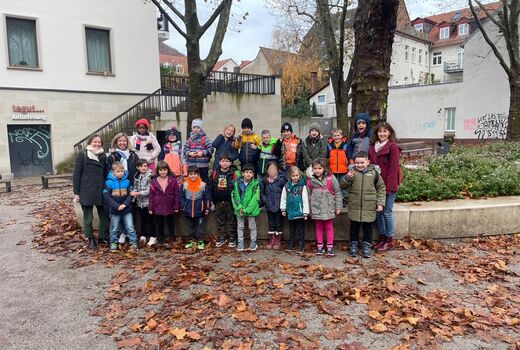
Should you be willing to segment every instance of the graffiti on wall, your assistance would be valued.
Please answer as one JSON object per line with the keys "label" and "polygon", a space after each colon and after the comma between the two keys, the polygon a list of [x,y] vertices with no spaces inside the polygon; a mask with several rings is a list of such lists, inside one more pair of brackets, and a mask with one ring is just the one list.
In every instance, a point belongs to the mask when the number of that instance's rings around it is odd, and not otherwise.
{"label": "graffiti on wall", "polygon": [[464,130],[466,130],[473,131],[477,129],[477,118],[472,117],[474,118],[465,119],[464,122]]}
{"label": "graffiti on wall", "polygon": [[479,117],[475,119],[477,124],[474,133],[478,139],[505,139],[507,132],[508,118],[505,113],[489,113]]}
{"label": "graffiti on wall", "polygon": [[419,133],[434,129],[439,125],[438,121],[434,120],[425,121],[419,120],[397,120],[395,123],[400,133]]}
{"label": "graffiti on wall", "polygon": [[50,131],[39,127],[35,128],[31,127],[24,127],[20,128],[11,129],[8,133],[9,141],[12,144],[28,142],[28,143],[36,145],[38,148],[36,152],[38,159],[42,159],[48,156],[50,152]]}

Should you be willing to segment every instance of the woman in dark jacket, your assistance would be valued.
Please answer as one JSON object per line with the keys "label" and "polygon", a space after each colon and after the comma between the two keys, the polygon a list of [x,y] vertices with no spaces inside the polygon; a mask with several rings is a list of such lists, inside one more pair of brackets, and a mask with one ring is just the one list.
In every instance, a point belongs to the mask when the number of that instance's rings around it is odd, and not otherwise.
{"label": "woman in dark jacket", "polygon": [[393,245],[394,227],[393,205],[395,200],[400,183],[400,149],[395,140],[395,132],[392,126],[388,122],[383,122],[378,125],[371,142],[369,149],[369,159],[372,164],[379,166],[381,172],[381,176],[384,181],[386,188],[386,200],[383,212],[377,212],[377,217],[376,221],[381,240],[373,247],[378,251],[386,251],[392,249]]}
{"label": "woman in dark jacket", "polygon": [[112,168],[113,163],[118,162],[122,163],[125,168],[127,174],[127,178],[133,183],[137,169],[136,165],[139,158],[134,149],[131,148],[130,139],[125,133],[121,132],[121,133],[116,134],[114,138],[112,139],[111,148],[113,151],[108,155],[106,165],[105,176],[107,177],[110,172]]}
{"label": "woman in dark jacket", "polygon": [[103,207],[103,192],[106,177],[105,172],[106,158],[101,137],[95,133],[88,140],[88,144],[85,151],[79,153],[76,160],[73,175],[73,184],[74,200],[80,203],[83,211],[83,217],[84,223],[83,227],[84,233],[89,242],[88,245],[90,249],[96,249],[96,242],[93,235],[93,207],[95,206],[97,210],[99,218],[99,240],[107,241],[108,235],[108,216]]}

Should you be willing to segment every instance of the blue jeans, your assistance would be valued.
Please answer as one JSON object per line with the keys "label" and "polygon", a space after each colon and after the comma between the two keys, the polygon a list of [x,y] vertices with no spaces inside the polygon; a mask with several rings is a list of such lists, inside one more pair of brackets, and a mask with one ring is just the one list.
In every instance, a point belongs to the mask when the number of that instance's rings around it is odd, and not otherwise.
{"label": "blue jeans", "polygon": [[118,236],[121,221],[123,222],[126,229],[129,240],[131,244],[137,243],[136,232],[134,227],[132,213],[130,212],[124,215],[110,214],[110,243],[117,243],[119,234]]}
{"label": "blue jeans", "polygon": [[377,212],[376,223],[378,228],[379,234],[389,237],[394,237],[394,224],[393,211],[393,207],[396,197],[397,192],[391,192],[386,194],[386,198],[384,210],[383,212]]}
{"label": "blue jeans", "polygon": [[[337,173],[339,174],[334,174],[340,186],[342,186],[341,185],[347,174],[341,174]],[[344,199],[347,198],[348,194],[347,190],[342,189],[341,191]]]}

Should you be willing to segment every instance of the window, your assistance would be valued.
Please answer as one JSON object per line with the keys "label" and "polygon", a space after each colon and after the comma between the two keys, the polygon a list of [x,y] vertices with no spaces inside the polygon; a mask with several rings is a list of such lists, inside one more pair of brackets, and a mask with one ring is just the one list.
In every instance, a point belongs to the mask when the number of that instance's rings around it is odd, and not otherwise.
{"label": "window", "polygon": [[456,109],[454,108],[447,108],[445,109],[446,115],[446,131],[450,131],[454,132],[455,130],[455,113]]}
{"label": "window", "polygon": [[320,105],[324,105],[326,102],[326,95],[318,95],[318,104]]}
{"label": "window", "polygon": [[434,53],[433,54],[433,65],[440,65],[442,62],[442,53],[440,52],[436,52]]}
{"label": "window", "polygon": [[423,50],[421,49],[419,49],[418,62],[420,64],[422,64],[422,58]]}
{"label": "window", "polygon": [[407,45],[405,45],[405,61],[408,61],[409,59],[409,46]]}
{"label": "window", "polygon": [[223,67],[223,72],[228,72],[228,68],[227,67]]}
{"label": "window", "polygon": [[412,63],[415,63],[416,59],[416,49],[414,46],[412,49],[412,60],[411,58]]}
{"label": "window", "polygon": [[414,25],[415,30],[419,32],[423,32],[423,23],[419,23],[419,24]]}
{"label": "window", "polygon": [[14,67],[39,68],[39,64],[37,47],[36,24],[36,20],[10,17],[6,17],[7,39],[8,46],[9,66]]}
{"label": "window", "polygon": [[108,30],[91,28],[85,28],[86,34],[87,64],[89,73],[112,73],[110,43],[110,31]]}
{"label": "window", "polygon": [[450,28],[448,27],[442,27],[444,28],[440,28],[439,35],[439,39],[445,39],[449,38],[449,34]]}
{"label": "window", "polygon": [[468,23],[463,23],[465,24],[460,24],[458,27],[458,32],[459,36],[466,35],[469,33],[469,27]]}
{"label": "window", "polygon": [[404,77],[404,84],[407,85],[408,83],[408,77]]}

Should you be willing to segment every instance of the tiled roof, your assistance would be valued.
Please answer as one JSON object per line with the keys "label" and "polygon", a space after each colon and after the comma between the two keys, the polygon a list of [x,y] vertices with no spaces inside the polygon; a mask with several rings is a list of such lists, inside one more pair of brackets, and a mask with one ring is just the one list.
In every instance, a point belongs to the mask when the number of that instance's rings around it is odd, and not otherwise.
{"label": "tiled roof", "polygon": [[284,64],[288,57],[292,56],[296,56],[296,54],[280,50],[273,49],[264,47],[260,47],[260,52],[262,52],[274,74],[281,75]]}
{"label": "tiled roof", "polygon": [[159,53],[161,54],[168,55],[181,56],[185,56],[185,55],[176,49],[171,47],[168,45],[162,42],[159,45]]}
{"label": "tiled roof", "polygon": [[163,64],[167,63],[173,66],[181,65],[182,66],[186,68],[187,68],[188,64],[187,60],[187,56],[181,55],[183,56],[177,55],[160,54],[160,63]]}
{"label": "tiled roof", "polygon": [[217,71],[228,62],[231,61],[235,62],[230,58],[227,59],[218,61],[217,62],[213,67],[213,71]]}

